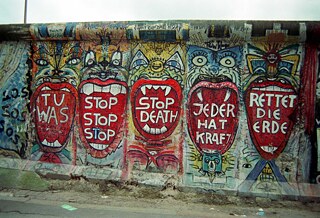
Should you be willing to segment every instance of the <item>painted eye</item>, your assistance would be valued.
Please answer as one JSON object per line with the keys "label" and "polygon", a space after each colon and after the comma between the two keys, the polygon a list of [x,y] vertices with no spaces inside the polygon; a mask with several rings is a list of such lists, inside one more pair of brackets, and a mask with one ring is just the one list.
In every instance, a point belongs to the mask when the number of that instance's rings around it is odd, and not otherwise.
{"label": "painted eye", "polygon": [[220,161],[219,159],[215,159],[214,161],[217,165],[218,163],[219,165]]}
{"label": "painted eye", "polygon": [[220,64],[226,67],[230,68],[235,66],[235,60],[234,58],[230,56],[225,56],[227,57],[223,57],[220,61]]}
{"label": "painted eye", "polygon": [[178,52],[177,52],[169,58],[165,64],[166,66],[175,68],[176,69],[182,71],[184,71],[184,68],[182,60]]}
{"label": "painted eye", "polygon": [[44,66],[48,65],[48,61],[47,61],[43,59],[37,59],[36,62],[36,64],[40,66]]}
{"label": "painted eye", "polygon": [[76,65],[80,63],[80,59],[78,58],[70,58],[72,59],[68,60],[67,64],[72,65]]}
{"label": "painted eye", "polygon": [[148,63],[143,59],[140,59],[136,60],[134,63],[133,61],[132,68],[137,68],[143,65],[148,65]]}
{"label": "painted eye", "polygon": [[254,69],[254,73],[257,74],[262,74],[266,73],[266,69],[262,67],[258,67]]}
{"label": "painted eye", "polygon": [[140,50],[134,55],[134,56],[131,63],[130,67],[130,71],[132,69],[137,69],[141,66],[143,66],[147,67],[147,66],[149,62],[148,60]]}
{"label": "painted eye", "polygon": [[117,52],[113,52],[115,53],[113,54],[111,60],[113,65],[117,66],[121,65],[122,55],[122,53],[118,51]]}
{"label": "painted eye", "polygon": [[284,79],[280,79],[280,81],[282,84],[286,84],[287,83]]}
{"label": "painted eye", "polygon": [[208,61],[206,57],[201,55],[200,56],[196,56],[192,59],[192,63],[195,65],[200,67],[205,65],[207,62]]}
{"label": "painted eye", "polygon": [[176,68],[180,70],[181,68],[180,64],[176,61],[175,61],[171,60],[173,61],[168,61],[166,64],[167,66]]}
{"label": "painted eye", "polygon": [[95,55],[93,51],[90,51],[90,52],[86,54],[85,59],[85,64],[86,66],[90,66],[94,64],[95,64]]}
{"label": "painted eye", "polygon": [[210,159],[209,158],[205,158],[205,162],[208,163],[209,163]]}
{"label": "painted eye", "polygon": [[93,59],[89,59],[86,64],[87,65],[89,66],[94,64],[94,60]]}

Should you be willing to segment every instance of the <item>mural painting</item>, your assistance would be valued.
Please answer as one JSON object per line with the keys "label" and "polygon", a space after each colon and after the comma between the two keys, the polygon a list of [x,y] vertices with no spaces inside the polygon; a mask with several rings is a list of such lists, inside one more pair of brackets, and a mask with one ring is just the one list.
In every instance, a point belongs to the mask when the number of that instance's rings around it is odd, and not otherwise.
{"label": "mural painting", "polygon": [[27,63],[28,57],[28,43],[22,42],[4,42],[0,44],[0,103],[1,106],[0,111],[0,154],[18,158],[26,158],[27,156],[28,139],[27,134],[28,105],[29,99],[28,80],[28,67]]}
{"label": "mural painting", "polygon": [[31,87],[32,91],[31,102],[31,110],[36,140],[33,144],[31,158],[35,160],[54,163],[72,163],[75,159],[76,148],[73,127],[76,120],[78,99],[77,88],[79,86],[81,62],[83,51],[78,42],[68,41],[39,41],[32,43],[31,59],[32,61],[32,82]]}
{"label": "mural painting", "polygon": [[[282,189],[286,192],[292,193],[291,187],[287,183],[287,179],[276,164],[276,160],[286,148],[298,116],[298,93],[300,82],[300,62],[301,46],[295,41],[290,41],[284,30],[276,29],[272,32],[267,34],[266,38],[258,41],[252,38],[252,43],[247,44],[247,51],[246,58],[248,73],[244,75],[243,89],[244,91],[244,100],[247,117],[247,122],[251,140],[260,157],[256,161],[251,163],[254,167],[247,176],[246,182],[242,184],[241,190],[254,189],[264,192],[272,192],[279,193]],[[279,186],[278,182],[283,183]],[[293,161],[291,158],[288,162]]]}
{"label": "mural painting", "polygon": [[188,133],[189,137],[187,141],[187,165],[186,172],[193,175],[193,179],[192,183],[209,184],[228,184],[227,186],[232,187],[234,182],[227,181],[227,177],[234,177],[235,157],[234,148],[230,150],[234,142],[237,133],[239,121],[239,102],[240,94],[238,88],[240,81],[240,73],[242,57],[242,48],[229,41],[212,41],[206,34],[207,44],[200,46],[192,44],[188,46],[188,71],[187,82],[186,117]]}
{"label": "mural painting", "polygon": [[[319,51],[317,38],[319,29],[311,25],[309,31],[304,23],[289,23],[257,22],[192,21],[188,22],[125,22],[42,24],[31,25],[20,30],[10,32],[7,38],[17,34],[17,41],[0,41],[0,154],[4,160],[0,162],[12,168],[19,163],[27,170],[42,170],[67,176],[73,175],[96,179],[129,180],[151,185],[166,184],[169,180],[183,186],[203,188],[210,191],[234,191],[238,194],[251,193],[262,195],[276,195],[305,196],[314,191],[308,182],[320,183],[319,114]],[[10,160],[11,157],[28,160]]]}
{"label": "mural painting", "polygon": [[182,91],[185,67],[183,58],[184,50],[183,45],[175,43],[159,42],[151,42],[149,43],[135,43],[132,50],[133,54],[130,66],[130,75],[129,80],[131,88],[130,98],[131,108],[131,121],[129,130],[135,134],[128,143],[127,156],[127,161],[130,168],[145,170],[150,170],[158,172],[176,172],[182,169],[182,134],[181,123]]}
{"label": "mural painting", "polygon": [[84,60],[84,65],[82,69],[82,77],[79,89],[79,119],[81,128],[80,133],[81,140],[87,152],[86,162],[101,165],[119,166],[123,158],[123,149],[125,138],[126,116],[128,93],[128,87],[127,83],[128,77],[128,73],[125,67],[128,62],[129,53],[128,50],[128,44],[125,37],[125,29],[120,26],[95,28],[94,26],[88,26],[86,31],[80,32],[86,40],[91,39],[89,34],[91,30],[96,33],[93,37],[93,41],[84,42],[82,45],[85,51]]}

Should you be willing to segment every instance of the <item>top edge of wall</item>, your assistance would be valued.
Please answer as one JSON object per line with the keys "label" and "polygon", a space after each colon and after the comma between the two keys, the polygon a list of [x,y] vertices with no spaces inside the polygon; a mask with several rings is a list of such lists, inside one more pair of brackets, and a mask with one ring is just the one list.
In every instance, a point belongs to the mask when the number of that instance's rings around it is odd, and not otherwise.
{"label": "top edge of wall", "polygon": [[256,37],[263,37],[271,33],[281,32],[288,36],[298,37],[300,42],[308,41],[318,43],[320,42],[320,21],[266,21],[244,20],[240,21],[232,20],[162,20],[158,21],[141,21],[97,22],[80,22],[60,23],[12,24],[0,25],[0,41],[10,41],[25,40],[30,41],[53,40],[64,40],[89,41],[99,39],[102,37],[112,37],[112,39],[119,39],[124,37],[129,40],[160,41],[170,42],[181,41],[189,41],[190,34],[197,32],[202,32],[209,38],[226,38],[230,36],[230,33],[235,32],[242,34],[246,40]]}

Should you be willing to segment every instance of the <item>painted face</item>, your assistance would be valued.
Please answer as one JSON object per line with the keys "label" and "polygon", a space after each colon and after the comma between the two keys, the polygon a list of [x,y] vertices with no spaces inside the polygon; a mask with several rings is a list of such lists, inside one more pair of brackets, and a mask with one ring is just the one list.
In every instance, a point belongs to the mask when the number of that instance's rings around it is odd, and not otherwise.
{"label": "painted face", "polygon": [[222,172],[222,160],[221,155],[217,152],[205,152],[204,151],[203,156],[202,170],[207,173],[218,173]]}
{"label": "painted face", "polygon": [[246,83],[244,96],[248,120],[249,130],[253,141],[258,151],[263,158],[269,160],[278,157],[285,147],[293,127],[296,115],[296,109],[298,102],[297,88],[299,83],[296,76],[299,59],[296,46],[292,46],[288,48],[280,49],[272,49],[264,51],[249,45],[249,50],[250,54],[247,55],[247,61],[249,70],[251,74]]}
{"label": "painted face", "polygon": [[159,140],[169,137],[175,129],[179,122],[181,110],[182,91],[181,90],[182,76],[184,69],[180,54],[177,52],[170,56],[167,60],[158,57],[154,57],[149,60],[139,49],[133,58],[130,68],[132,72],[131,81],[133,84],[131,92],[131,100],[133,119],[135,127],[144,138],[153,141]]}
{"label": "painted face", "polygon": [[201,153],[205,150],[214,151],[218,151],[222,154],[228,150],[232,144],[237,130],[238,124],[239,99],[237,86],[234,84],[238,82],[238,69],[241,59],[239,49],[224,50],[217,53],[207,49],[194,46],[190,46],[188,53],[188,65],[190,70],[187,82],[191,88],[188,95],[187,112],[188,126],[189,134],[193,142]]}
{"label": "painted face", "polygon": [[82,140],[88,151],[94,158],[103,158],[116,150],[122,140],[128,90],[127,81],[127,72],[123,66],[123,52],[114,46],[109,45],[109,41],[102,41],[100,45],[94,46],[94,50],[87,50],[84,60],[83,80],[79,88],[79,103],[81,132]]}
{"label": "painted face", "polygon": [[188,51],[188,63],[189,71],[188,75],[187,82],[188,87],[191,87],[197,83],[201,81],[218,82],[228,81],[233,83],[238,86],[240,82],[239,73],[239,65],[241,64],[242,54],[240,47],[235,47],[222,50],[215,52],[209,49],[204,48],[196,46],[189,46]]}
{"label": "painted face", "polygon": [[79,65],[82,52],[77,43],[69,42],[65,43],[59,42],[37,42],[33,44],[33,53],[32,58],[33,64],[32,73],[34,83],[32,87],[35,90],[32,96],[31,103],[31,107],[34,114],[34,120],[36,128],[37,139],[41,149],[46,152],[59,152],[66,146],[74,120],[77,106],[77,93],[76,89],[79,79]]}
{"label": "painted face", "polygon": [[39,86],[44,82],[59,83],[69,83],[75,87],[77,87],[79,83],[79,76],[80,64],[83,52],[81,48],[77,42],[52,42],[47,41],[43,42],[37,42],[32,45],[33,52],[32,55],[33,66],[32,71],[33,80],[34,82],[32,87],[33,89]]}

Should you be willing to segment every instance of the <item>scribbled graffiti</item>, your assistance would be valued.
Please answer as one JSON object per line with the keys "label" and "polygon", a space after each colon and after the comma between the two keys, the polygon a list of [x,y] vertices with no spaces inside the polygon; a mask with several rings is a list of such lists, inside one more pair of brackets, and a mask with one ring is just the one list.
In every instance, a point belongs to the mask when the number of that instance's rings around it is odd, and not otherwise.
{"label": "scribbled graffiti", "polygon": [[[102,28],[95,31],[100,39],[97,43],[84,43],[83,46],[85,48],[84,65],[82,69],[82,82],[79,88],[79,114],[81,130],[81,138],[89,155],[93,159],[89,162],[98,163],[97,159],[101,159],[111,155],[118,149],[123,146],[124,133],[128,91],[127,79],[128,81],[128,73],[125,67],[128,61],[128,44],[125,38],[125,31],[118,31],[123,34],[115,35],[115,29]],[[108,161],[104,161],[104,164],[108,164]]]}
{"label": "scribbled graffiti", "polygon": [[184,69],[184,65],[182,57],[183,51],[179,44],[161,43],[145,43],[136,45],[130,67],[130,73],[131,95],[130,93],[132,119],[135,131],[135,139],[128,148],[127,158],[130,165],[137,163],[139,167],[147,169],[150,166],[163,171],[169,170],[178,171],[181,166],[180,162],[181,160],[181,135],[177,136],[172,133],[177,132],[181,132],[179,125],[181,122],[180,118],[181,114],[182,92]]}
{"label": "scribbled graffiti", "polygon": [[188,132],[192,142],[190,146],[191,150],[190,160],[193,167],[198,170],[201,174],[209,176],[211,182],[218,175],[224,175],[226,168],[223,168],[223,162],[232,161],[232,157],[226,153],[230,148],[234,141],[238,126],[239,98],[239,92],[237,86],[240,82],[239,71],[242,56],[240,47],[233,47],[215,52],[211,49],[190,45],[188,49],[188,69],[187,85],[189,89],[187,104],[187,115]]}
{"label": "scribbled graffiti", "polygon": [[47,42],[36,42],[32,44],[32,74],[33,80],[32,87],[33,93],[31,99],[31,110],[35,127],[35,132],[36,142],[32,151],[34,159],[47,162],[64,163],[70,162],[72,158],[71,152],[75,152],[67,148],[73,134],[72,129],[77,111],[77,100],[78,102],[77,87],[79,84],[79,71],[82,54],[82,50],[78,42]]}
{"label": "scribbled graffiti", "polygon": [[27,108],[29,96],[29,92],[27,83],[28,79],[28,70],[27,59],[28,50],[27,43],[15,43],[6,43],[0,44],[0,80],[1,84],[0,93],[0,137],[1,142],[0,149],[0,153],[4,155],[22,158],[26,158],[27,142],[27,128],[26,121],[28,114]]}

